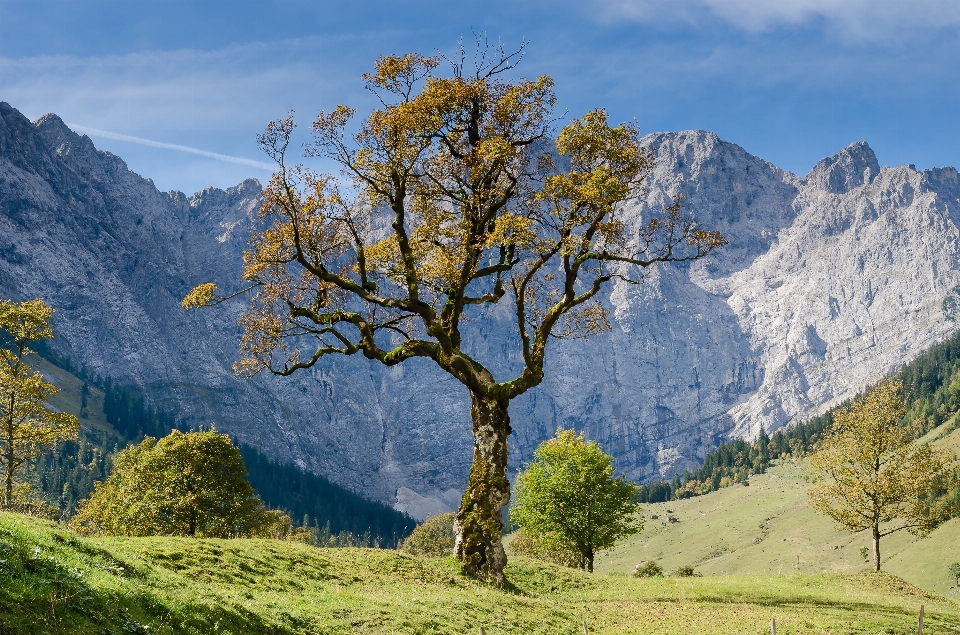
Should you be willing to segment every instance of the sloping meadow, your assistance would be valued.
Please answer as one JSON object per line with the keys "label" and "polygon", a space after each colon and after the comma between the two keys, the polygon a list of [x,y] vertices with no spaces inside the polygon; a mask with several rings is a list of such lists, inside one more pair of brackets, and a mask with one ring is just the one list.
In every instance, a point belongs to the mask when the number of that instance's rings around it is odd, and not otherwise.
{"label": "sloping meadow", "polygon": [[453,559],[422,559],[383,549],[319,549],[296,543],[265,540],[211,540],[176,538],[80,538],[51,523],[11,514],[0,514],[0,633],[98,633],[292,633],[477,633],[482,625],[487,634],[582,634],[585,623],[588,633],[768,633],[771,620],[776,618],[779,633],[905,633],[915,631],[920,604],[926,607],[925,633],[960,632],[960,603],[923,591],[887,574],[839,574],[636,579],[613,575],[592,575],[513,557],[507,569],[509,584],[502,589],[463,578]]}

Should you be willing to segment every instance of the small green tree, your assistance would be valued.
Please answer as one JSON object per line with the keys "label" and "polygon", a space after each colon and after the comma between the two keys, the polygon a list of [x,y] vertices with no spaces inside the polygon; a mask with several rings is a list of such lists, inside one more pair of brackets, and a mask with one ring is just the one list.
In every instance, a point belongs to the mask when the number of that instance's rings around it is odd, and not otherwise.
{"label": "small green tree", "polygon": [[58,394],[60,388],[44,380],[42,373],[34,371],[25,360],[33,352],[27,345],[31,342],[54,337],[50,322],[54,310],[39,299],[18,303],[0,299],[0,393],[0,449],[5,479],[2,509],[14,509],[14,477],[17,470],[28,460],[37,456],[49,447],[66,440],[76,439],[79,429],[79,420],[73,415],[52,410],[47,403],[50,398]]}
{"label": "small green tree", "polygon": [[914,430],[901,424],[906,412],[900,380],[885,380],[846,409],[834,413],[832,425],[819,448],[809,459],[819,484],[809,490],[810,501],[815,510],[833,519],[839,528],[854,532],[870,530],[873,540],[873,563],[875,572],[880,570],[880,538],[905,529],[922,536],[950,515],[948,506],[931,504],[930,499],[933,494],[944,489],[951,457],[924,444],[913,444]]}
{"label": "small green tree", "polygon": [[70,524],[79,532],[100,535],[173,535],[227,537],[240,535],[285,538],[290,532],[290,519],[284,514],[266,509],[246,479],[247,473],[239,451],[228,435],[213,430],[185,433],[175,430],[169,435],[159,440],[147,436],[139,445],[130,445],[116,455],[112,472],[105,482],[95,482],[95,491],[82,504]]}
{"label": "small green tree", "polygon": [[948,568],[950,575],[954,578],[956,587],[960,587],[960,562],[955,562],[950,564]]}
{"label": "small green tree", "polygon": [[455,536],[454,529],[455,513],[451,512],[436,515],[428,518],[414,529],[412,533],[401,543],[400,550],[413,555],[439,557],[453,555]]}
{"label": "small green tree", "polygon": [[534,540],[561,541],[573,546],[580,555],[580,568],[593,572],[595,551],[612,546],[618,540],[639,531],[642,527],[635,515],[636,486],[622,476],[615,476],[611,457],[605,454],[595,441],[586,442],[582,433],[578,435],[572,430],[558,429],[555,438],[546,441],[539,446],[526,470],[519,473],[516,483],[516,500],[511,509],[511,520]]}

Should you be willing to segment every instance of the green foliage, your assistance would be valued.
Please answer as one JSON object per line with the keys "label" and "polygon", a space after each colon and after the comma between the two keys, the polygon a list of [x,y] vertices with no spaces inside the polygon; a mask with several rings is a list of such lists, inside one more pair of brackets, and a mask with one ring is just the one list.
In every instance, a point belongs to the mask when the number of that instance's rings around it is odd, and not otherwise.
{"label": "green foliage", "polygon": [[457,514],[451,512],[440,514],[427,518],[422,524],[418,525],[408,537],[404,539],[399,548],[403,551],[412,555],[437,557],[448,556],[453,554],[455,536],[454,531],[454,522]]}
{"label": "green foliage", "polygon": [[511,520],[530,536],[541,542],[561,542],[569,544],[581,555],[579,566],[592,572],[595,551],[613,546],[616,541],[639,531],[642,527],[635,517],[636,486],[621,476],[615,476],[611,457],[605,454],[595,441],[585,442],[583,434],[578,435],[572,430],[558,429],[555,438],[542,442],[525,470],[518,474],[516,485],[516,500],[510,511]]}
{"label": "green foliage", "polygon": [[859,553],[862,558],[865,562],[869,562],[870,554],[870,549],[864,546],[859,549]]}
{"label": "green foliage", "polygon": [[632,577],[638,578],[651,577],[663,577],[663,569],[657,562],[652,560],[637,564],[632,573]]}
{"label": "green foliage", "polygon": [[954,562],[948,566],[948,571],[955,581],[956,586],[960,588],[960,562]]}
{"label": "green foliage", "polygon": [[214,430],[184,433],[176,430],[159,441],[149,436],[137,445],[131,445],[116,455],[113,471],[105,482],[96,484],[95,490],[71,520],[71,526],[83,533],[98,535],[174,535],[228,537],[242,535],[285,537],[290,531],[290,518],[282,514],[266,511],[246,479],[246,470],[239,452],[228,435],[218,433]]}
{"label": "green foliage", "polygon": [[544,535],[536,536],[531,535],[521,527],[516,533],[511,545],[511,552],[516,555],[529,557],[566,567],[581,568],[583,561],[583,556],[573,544],[559,536],[555,531]]}
{"label": "green foliage", "polygon": [[27,365],[26,358],[32,351],[27,345],[33,341],[53,338],[53,331],[50,323],[54,310],[39,299],[17,303],[0,299],[0,342],[10,347],[0,346],[0,454],[5,480],[2,509],[14,509],[13,491],[15,475],[26,462],[42,453],[46,448],[77,437],[80,422],[74,415],[55,411],[48,406],[48,400],[60,392],[57,387]]}
{"label": "green foliage", "polygon": [[684,565],[677,568],[673,573],[673,577],[694,577],[700,575],[695,572],[693,567],[688,565]]}

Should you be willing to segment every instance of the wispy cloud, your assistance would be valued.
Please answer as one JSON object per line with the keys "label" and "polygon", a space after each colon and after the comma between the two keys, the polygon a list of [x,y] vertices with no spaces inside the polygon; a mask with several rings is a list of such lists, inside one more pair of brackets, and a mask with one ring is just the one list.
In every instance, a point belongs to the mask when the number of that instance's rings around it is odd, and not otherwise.
{"label": "wispy cloud", "polygon": [[216,153],[184,145],[167,143],[98,129],[77,124],[67,123],[68,126],[76,131],[96,137],[101,137],[153,147],[168,149],[191,153],[227,162],[254,167],[270,171],[274,170],[276,166],[268,163],[249,159]]}
{"label": "wispy cloud", "polygon": [[955,29],[960,27],[960,4],[954,0],[762,0],[600,0],[595,0],[605,19],[631,19],[643,22],[665,20],[696,23],[712,15],[748,32],[760,32],[782,27],[799,26],[818,22],[847,38],[875,40],[879,38],[891,38],[897,41],[929,29]]}

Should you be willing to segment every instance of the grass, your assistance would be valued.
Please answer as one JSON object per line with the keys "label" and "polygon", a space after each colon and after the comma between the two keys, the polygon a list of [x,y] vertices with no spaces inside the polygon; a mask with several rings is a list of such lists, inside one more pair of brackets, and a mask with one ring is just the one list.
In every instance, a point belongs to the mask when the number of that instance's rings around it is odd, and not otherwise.
{"label": "grass", "polygon": [[[699,497],[665,503],[643,505],[644,531],[601,555],[595,565],[598,572],[628,574],[639,561],[655,560],[668,572],[682,565],[693,565],[697,571],[709,576],[809,574],[828,572],[848,574],[867,572],[872,568],[860,555],[860,548],[872,545],[868,532],[853,534],[835,529],[831,520],[814,512],[808,505],[806,491],[811,486],[804,466],[788,461],[769,470],[766,474],[751,477],[749,486],[736,485]],[[881,539],[882,569],[926,590],[960,599],[960,594],[947,570],[948,563],[960,561],[960,519],[952,519],[925,538],[918,538],[904,531]],[[930,435],[929,440],[950,451],[960,452],[960,430],[945,425]]]}
{"label": "grass", "polygon": [[861,634],[914,632],[919,605],[925,605],[927,633],[960,633],[960,603],[919,589],[888,574],[842,573],[638,579],[612,574],[588,574],[520,558],[511,558],[506,589],[465,579],[452,559],[420,559],[393,551],[364,549],[319,549],[300,544],[265,540],[215,540],[176,538],[81,538],[50,522],[0,513],[0,633],[59,634],[156,633],[160,634],[255,633],[301,634],[378,633],[475,634],[482,625],[488,635],[581,634],[584,621],[590,633],[766,633],[774,617],[780,633],[834,633]]}

